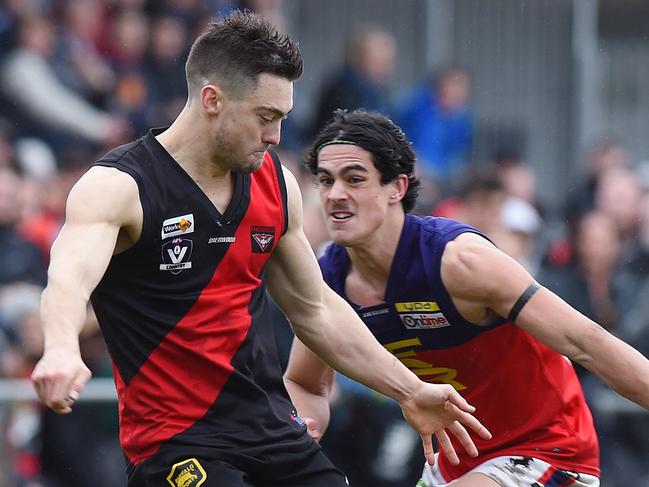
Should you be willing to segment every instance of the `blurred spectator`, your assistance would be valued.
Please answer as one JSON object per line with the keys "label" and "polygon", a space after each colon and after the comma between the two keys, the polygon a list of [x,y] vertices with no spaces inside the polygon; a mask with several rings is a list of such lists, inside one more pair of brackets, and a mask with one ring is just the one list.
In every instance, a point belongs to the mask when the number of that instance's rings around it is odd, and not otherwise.
{"label": "blurred spectator", "polygon": [[[39,311],[41,287],[23,283],[16,283],[0,287],[0,321],[3,325],[3,330],[9,338],[10,346],[2,352],[2,376],[15,379],[25,379],[29,376],[43,349],[43,338],[40,325]],[[5,427],[3,438],[4,442],[3,456],[15,474],[11,484],[7,481],[4,485],[15,485],[21,487],[43,487],[41,476],[41,464],[39,454],[40,406],[30,401],[11,403],[4,419]]]}
{"label": "blurred spectator", "polygon": [[616,301],[619,305],[619,324],[618,329],[621,337],[630,343],[645,355],[649,356],[649,192],[642,197],[639,207],[638,232],[633,246],[628,248],[621,267],[614,279],[614,285]]}
{"label": "blurred spectator", "polygon": [[17,18],[23,3],[19,0],[8,0],[0,3],[0,56],[4,56],[14,45],[16,37]]}
{"label": "blurred spectator", "polygon": [[245,8],[257,13],[268,20],[280,30],[280,31],[285,32],[287,31],[287,21],[283,13],[282,8],[283,0],[241,0],[239,3],[241,8]]}
{"label": "blurred spectator", "polygon": [[184,69],[185,53],[188,41],[186,25],[173,16],[166,15],[156,18],[153,22],[151,32],[151,40],[146,58],[145,71],[149,94],[147,121],[147,126],[159,126],[168,125],[181,111],[187,98],[186,83]]}
{"label": "blurred spectator", "polygon": [[601,171],[594,193],[594,200],[595,208],[607,215],[615,222],[619,234],[623,241],[630,240],[637,232],[638,212],[642,191],[638,175],[628,167],[622,166],[613,166]]}
{"label": "blurred spectator", "polygon": [[484,165],[471,172],[464,175],[461,182],[456,196],[452,196],[439,202],[432,212],[434,216],[453,218],[480,229],[491,239],[497,241],[499,236],[506,232],[502,219],[502,211],[506,196],[505,190],[499,178],[493,165]]}
{"label": "blurred spectator", "polygon": [[[638,206],[638,227],[635,236],[627,241],[621,257],[621,264],[612,277],[612,290],[617,312],[616,332],[618,336],[636,348],[645,355],[649,357],[649,194],[645,193]],[[649,466],[644,460],[644,455],[649,449],[649,438],[646,433],[649,429],[649,417],[643,414],[625,413],[614,414],[610,411],[600,408],[600,401],[591,400],[593,412],[598,432],[606,441],[602,441],[602,485],[649,485]],[[591,377],[584,377],[584,389],[592,399],[596,399],[599,394],[606,396],[608,392],[605,385]]]}
{"label": "blurred spectator", "polygon": [[448,66],[439,70],[437,74],[412,91],[398,109],[396,120],[413,144],[419,158],[418,167],[422,177],[434,183],[437,187],[444,186],[461,178],[467,166],[470,154],[473,134],[472,114],[470,107],[471,85],[469,75],[463,70],[454,66]]}
{"label": "blurred spectator", "polygon": [[148,46],[149,32],[149,19],[143,12],[137,9],[124,9],[117,12],[110,25],[111,33],[109,49],[107,54],[113,65],[118,72],[130,69],[137,69],[141,67]]}
{"label": "blurred spectator", "polygon": [[505,228],[507,232],[499,242],[499,247],[518,261],[533,275],[537,273],[545,246],[543,230],[544,223],[542,217],[543,213],[541,205],[537,199],[537,176],[533,167],[525,161],[520,150],[513,146],[502,145],[496,150],[493,157],[493,161],[497,175],[507,195],[506,199],[503,205],[501,217]]}
{"label": "blurred spectator", "polygon": [[30,178],[40,181],[47,179],[57,172],[57,163],[55,155],[51,148],[40,139],[33,137],[24,137],[14,142],[16,162],[24,173]]}
{"label": "blurred spectator", "polygon": [[228,13],[231,9],[231,2],[219,0],[165,0],[163,1],[150,1],[148,5],[149,9],[154,9],[154,14],[158,15],[162,14],[171,16],[179,20],[185,26],[189,33],[190,38],[195,38],[195,34],[210,17],[223,13]]}
{"label": "blurred spectator", "polygon": [[44,286],[46,279],[45,265],[37,247],[19,235],[16,230],[22,210],[22,178],[10,167],[0,167],[0,285],[18,282],[27,282]]}
{"label": "blurred spectator", "polygon": [[79,176],[79,170],[67,169],[55,174],[48,178],[37,183],[39,202],[38,211],[24,218],[20,223],[17,228],[21,236],[38,247],[44,262],[49,263],[49,255],[50,249],[63,224],[66,198],[75,181]]}
{"label": "blurred spectator", "polygon": [[566,207],[566,216],[569,222],[576,222],[581,215],[595,208],[595,192],[601,175],[607,170],[614,167],[627,167],[631,165],[631,160],[627,151],[624,147],[607,137],[594,143],[586,152],[585,170],[575,187],[569,189]]}
{"label": "blurred spectator", "polygon": [[117,14],[113,21],[111,28],[112,34],[109,55],[117,76],[116,87],[108,106],[111,110],[129,121],[134,134],[144,134],[148,128],[147,110],[151,101],[145,70],[145,57],[149,43],[149,34],[150,26],[149,19],[140,11],[133,9],[125,9]]}
{"label": "blurred spectator", "polygon": [[53,27],[49,20],[43,17],[33,16],[22,20],[19,27],[18,44],[8,55],[4,63],[0,74],[4,93],[11,101],[7,111],[12,114],[14,122],[18,121],[16,111],[28,115],[27,119],[22,121],[20,129],[25,133],[39,135],[55,147],[60,147],[66,143],[59,138],[64,134],[71,135],[90,142],[101,144],[118,142],[124,133],[124,121],[94,107],[76,93],[65,87],[52,68],[51,64],[54,52],[55,42]]}
{"label": "blurred spectator", "polygon": [[0,117],[0,167],[12,166],[15,162],[14,135],[14,131],[9,120],[3,117]]}
{"label": "blurred spectator", "polygon": [[617,319],[617,312],[611,287],[613,277],[620,255],[620,241],[615,222],[610,216],[598,211],[593,211],[584,215],[579,221],[569,242],[565,245],[553,247],[540,271],[537,279],[540,283],[559,295],[580,312],[607,328],[613,330]]}
{"label": "blurred spectator", "polygon": [[460,183],[457,194],[441,200],[432,210],[432,216],[453,218],[473,226],[484,232],[496,246],[517,260],[530,272],[534,275],[539,265],[541,248],[538,239],[543,221],[537,210],[527,201],[515,196],[508,195],[495,165],[487,164],[465,174]]}
{"label": "blurred spectator", "polygon": [[[338,108],[349,109],[363,108],[387,113],[389,105],[389,84],[393,75],[395,65],[396,41],[392,35],[382,28],[374,26],[367,26],[355,31],[346,44],[344,64],[324,82],[318,98],[315,118],[311,133],[315,134],[333,115],[333,111]],[[311,134],[307,134],[307,138],[311,139]]]}
{"label": "blurred spectator", "polygon": [[53,67],[59,78],[65,85],[96,105],[104,105],[107,97],[112,91],[115,85],[115,74],[110,65],[96,47],[105,19],[104,3],[99,0],[67,0],[62,3],[62,19],[58,47]]}
{"label": "blurred spectator", "polygon": [[540,206],[537,200],[537,176],[533,167],[527,163],[518,149],[511,147],[502,146],[496,150],[493,160],[496,166],[498,175],[508,195],[519,198],[533,205],[538,210],[540,210]]}
{"label": "blurred spectator", "polygon": [[0,287],[0,327],[8,339],[14,352],[5,351],[2,362],[2,367],[0,374],[5,377],[20,378],[28,377],[34,365],[43,353],[43,340],[39,315],[41,286],[18,281]]}
{"label": "blurred spectator", "polygon": [[533,275],[537,274],[540,263],[541,244],[539,246],[539,236],[543,222],[538,212],[531,203],[519,197],[509,195],[505,200],[501,212],[501,218],[506,231],[500,237],[497,243],[499,248],[515,259]]}

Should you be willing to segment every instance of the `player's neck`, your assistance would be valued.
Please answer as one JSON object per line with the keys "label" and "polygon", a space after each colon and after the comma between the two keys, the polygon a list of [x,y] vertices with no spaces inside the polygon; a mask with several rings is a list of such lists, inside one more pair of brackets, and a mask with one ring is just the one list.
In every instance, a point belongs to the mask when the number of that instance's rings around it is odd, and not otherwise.
{"label": "player's neck", "polygon": [[365,241],[360,244],[347,248],[351,263],[351,273],[357,274],[360,279],[375,286],[386,285],[390,272],[392,263],[400,238],[405,218],[403,211],[395,211],[390,213],[378,229]]}
{"label": "player's neck", "polygon": [[196,181],[230,181],[230,170],[224,168],[216,162],[205,156],[212,153],[210,145],[213,141],[207,136],[207,131],[197,127],[201,122],[198,116],[192,112],[190,107],[186,106],[171,126],[157,137],[158,141],[183,169]]}

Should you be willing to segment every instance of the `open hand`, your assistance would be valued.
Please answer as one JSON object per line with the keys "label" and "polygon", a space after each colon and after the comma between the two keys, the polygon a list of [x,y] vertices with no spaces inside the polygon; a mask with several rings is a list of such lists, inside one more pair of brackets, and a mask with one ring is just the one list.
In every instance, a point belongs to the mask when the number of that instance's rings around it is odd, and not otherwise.
{"label": "open hand", "polygon": [[491,439],[491,433],[471,414],[476,410],[449,384],[431,384],[422,382],[419,388],[410,396],[400,403],[405,418],[420,434],[424,448],[424,454],[427,461],[431,466],[435,463],[434,450],[432,444],[432,434],[436,435],[440,447],[445,453],[451,463],[455,465],[459,464],[459,459],[449,438],[448,431],[454,435],[470,456],[476,457],[478,453],[476,446],[463,425],[467,426],[484,439]]}

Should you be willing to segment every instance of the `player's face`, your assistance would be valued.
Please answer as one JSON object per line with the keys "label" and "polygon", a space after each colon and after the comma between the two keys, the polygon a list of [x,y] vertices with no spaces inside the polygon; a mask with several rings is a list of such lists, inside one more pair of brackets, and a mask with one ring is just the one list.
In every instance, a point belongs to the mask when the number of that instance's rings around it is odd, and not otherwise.
{"label": "player's face", "polygon": [[350,247],[369,242],[376,246],[376,232],[388,220],[387,216],[391,206],[395,204],[401,205],[400,201],[393,197],[397,189],[395,183],[381,184],[381,175],[372,162],[371,154],[362,148],[352,145],[337,144],[324,147],[318,155],[318,172],[316,178],[320,194],[323,213],[330,237],[338,244]]}
{"label": "player's face", "polygon": [[239,100],[225,100],[223,111],[218,118],[215,138],[217,159],[228,169],[237,172],[248,173],[256,171],[262,165],[264,154],[270,145],[276,145],[280,143],[281,124],[291,110],[293,101],[293,83],[285,78],[264,73],[260,75],[256,88]]}

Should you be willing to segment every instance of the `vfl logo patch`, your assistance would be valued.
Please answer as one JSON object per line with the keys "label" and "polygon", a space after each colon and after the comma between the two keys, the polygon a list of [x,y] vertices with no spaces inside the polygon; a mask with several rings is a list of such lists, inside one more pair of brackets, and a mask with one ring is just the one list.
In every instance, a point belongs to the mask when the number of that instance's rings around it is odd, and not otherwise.
{"label": "vfl logo patch", "polygon": [[165,270],[169,271],[173,274],[177,274],[183,270],[192,268],[192,264],[190,260],[193,248],[193,241],[185,238],[174,238],[173,240],[169,241],[162,245],[162,258],[163,262],[160,266],[160,270]]}
{"label": "vfl logo patch", "polygon": [[251,226],[251,235],[252,253],[269,253],[273,246],[275,235],[275,227],[263,226]]}
{"label": "vfl logo patch", "polygon": [[192,213],[164,220],[162,225],[161,236],[163,239],[175,236],[188,234],[194,232],[194,218]]}
{"label": "vfl logo patch", "polygon": [[203,484],[207,478],[207,474],[206,473],[196,458],[191,458],[175,464],[174,464],[167,478],[168,483],[173,487],[197,487]]}

